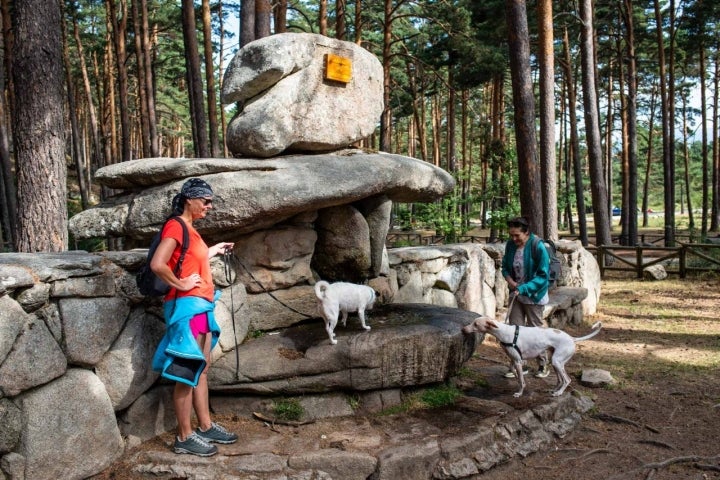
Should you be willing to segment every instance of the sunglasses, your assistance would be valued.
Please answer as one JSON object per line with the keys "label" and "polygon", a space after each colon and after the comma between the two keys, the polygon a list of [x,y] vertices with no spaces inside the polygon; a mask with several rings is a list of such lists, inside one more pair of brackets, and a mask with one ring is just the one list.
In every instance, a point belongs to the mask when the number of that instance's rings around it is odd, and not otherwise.
{"label": "sunglasses", "polygon": [[206,206],[213,203],[213,199],[209,198],[200,198],[200,199],[205,207]]}

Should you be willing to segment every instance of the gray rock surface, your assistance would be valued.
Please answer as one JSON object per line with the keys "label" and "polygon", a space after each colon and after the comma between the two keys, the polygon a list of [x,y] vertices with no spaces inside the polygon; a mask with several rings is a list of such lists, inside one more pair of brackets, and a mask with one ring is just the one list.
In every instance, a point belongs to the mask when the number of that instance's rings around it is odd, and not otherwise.
{"label": "gray rock surface", "polygon": [[157,231],[169,212],[170,202],[189,175],[201,177],[213,186],[215,198],[211,215],[197,224],[197,229],[208,242],[237,237],[242,234],[271,227],[300,213],[351,203],[379,195],[386,195],[389,200],[403,202],[428,202],[439,198],[453,188],[455,181],[447,172],[428,163],[405,156],[383,153],[367,153],[360,150],[349,150],[330,154],[281,157],[264,161],[249,159],[139,159],[103,167],[96,173],[97,181],[113,188],[147,187],[79,213],[69,220],[69,229],[77,239],[111,235],[147,240]]}
{"label": "gray rock surface", "polygon": [[371,255],[370,232],[368,224],[364,216],[354,207],[350,205],[343,205],[320,210],[316,221],[317,237],[316,248],[311,265],[322,279],[330,281],[347,281],[355,283],[360,283],[370,277],[370,271],[372,263]]}
{"label": "gray rock surface", "polygon": [[[46,385],[18,396],[17,402],[24,414],[21,442],[18,453],[25,457],[25,478],[32,479],[48,478],[83,479],[100,471],[119,457],[123,450],[123,442],[113,412],[111,402],[100,380],[89,370],[71,369],[62,377]],[[83,401],[67,401],[83,391]]]}
{"label": "gray rock surface", "polygon": [[338,326],[335,331],[338,339],[338,345],[329,344],[322,320],[288,328],[278,335],[267,336],[246,342],[241,350],[239,380],[235,381],[235,362],[232,356],[227,355],[218,361],[209,373],[209,382],[213,390],[231,393],[293,394],[342,390],[360,391],[425,384],[443,381],[456,372],[474,351],[477,337],[462,335],[461,328],[475,318],[475,313],[434,306],[433,305],[389,305],[376,308],[366,315],[373,330],[367,332],[359,328],[356,318],[349,317],[347,327]]}
{"label": "gray rock surface", "polygon": [[156,348],[165,332],[165,326],[163,321],[145,312],[141,307],[133,311],[119,336],[95,367],[95,373],[104,385],[115,411],[123,410],[130,405],[144,392],[150,388],[160,375],[151,369],[152,359]]}
{"label": "gray rock surface", "polygon": [[[373,133],[383,109],[383,71],[381,63],[373,54],[356,44],[315,34],[295,33],[280,33],[251,42],[238,51],[230,63],[223,80],[222,103],[240,102],[240,110],[227,126],[226,139],[229,150],[237,155],[269,157],[287,150],[304,151],[327,151],[346,146]],[[352,63],[352,75],[348,84],[324,79],[326,54],[333,54],[349,59]]]}

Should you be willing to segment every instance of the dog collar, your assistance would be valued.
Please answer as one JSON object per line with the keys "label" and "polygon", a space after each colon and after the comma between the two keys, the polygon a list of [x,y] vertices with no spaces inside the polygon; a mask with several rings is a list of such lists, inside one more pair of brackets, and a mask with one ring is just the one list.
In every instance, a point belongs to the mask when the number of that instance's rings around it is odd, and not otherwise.
{"label": "dog collar", "polygon": [[519,333],[520,329],[518,325],[515,325],[515,331],[513,341],[512,343],[502,342],[501,343],[504,347],[513,348],[517,351],[522,359],[522,355],[521,351],[517,345],[517,340],[519,336]]}

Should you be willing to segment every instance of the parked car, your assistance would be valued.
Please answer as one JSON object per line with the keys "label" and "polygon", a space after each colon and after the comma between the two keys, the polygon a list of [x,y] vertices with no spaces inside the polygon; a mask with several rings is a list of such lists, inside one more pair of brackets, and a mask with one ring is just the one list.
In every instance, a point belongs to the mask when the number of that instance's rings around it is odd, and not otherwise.
{"label": "parked car", "polygon": [[621,208],[619,207],[614,206],[612,209],[612,215],[615,216],[620,216],[622,212]]}

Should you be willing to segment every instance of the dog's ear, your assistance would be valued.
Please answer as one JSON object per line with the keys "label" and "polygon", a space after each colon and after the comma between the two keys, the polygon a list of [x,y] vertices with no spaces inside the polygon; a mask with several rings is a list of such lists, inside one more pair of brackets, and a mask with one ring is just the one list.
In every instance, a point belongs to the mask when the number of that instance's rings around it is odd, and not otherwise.
{"label": "dog's ear", "polygon": [[497,323],[495,320],[491,319],[487,319],[485,322],[488,327],[495,329],[499,328]]}

